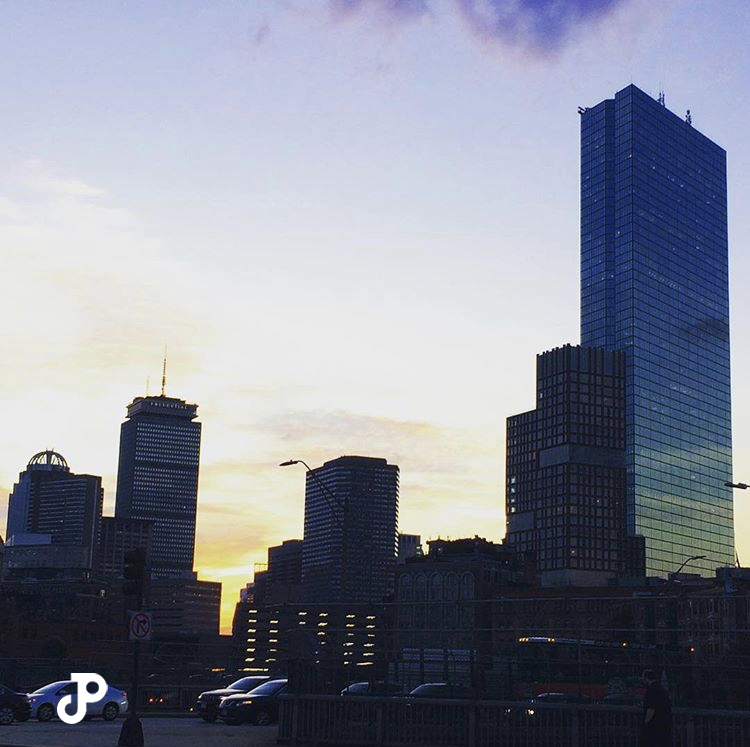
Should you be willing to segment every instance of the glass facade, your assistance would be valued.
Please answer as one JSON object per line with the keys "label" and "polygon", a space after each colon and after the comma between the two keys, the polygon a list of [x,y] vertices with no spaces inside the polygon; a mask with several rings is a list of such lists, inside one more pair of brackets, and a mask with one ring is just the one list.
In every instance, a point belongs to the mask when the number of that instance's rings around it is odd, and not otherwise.
{"label": "glass facade", "polygon": [[626,445],[627,517],[629,533],[646,537],[646,569],[649,574],[666,575],[691,556],[705,555],[706,559],[694,561],[685,569],[711,576],[718,565],[734,565],[733,499],[723,482],[732,480],[728,295],[728,264],[725,151],[635,86],[628,86],[610,99],[582,112],[581,147],[581,344],[624,351],[626,366]]}
{"label": "glass facade", "polygon": [[193,569],[201,428],[201,423],[195,422],[197,406],[178,399],[162,396],[135,398],[128,408],[128,416],[121,429],[115,516],[121,519],[138,519],[152,522],[150,557],[152,574],[156,576],[177,576],[191,573]]}

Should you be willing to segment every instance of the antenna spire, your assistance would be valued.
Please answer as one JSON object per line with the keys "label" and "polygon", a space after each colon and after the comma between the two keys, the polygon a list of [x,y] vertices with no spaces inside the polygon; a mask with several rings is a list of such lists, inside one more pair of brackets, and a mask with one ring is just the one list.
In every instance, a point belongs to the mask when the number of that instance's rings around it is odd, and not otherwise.
{"label": "antenna spire", "polygon": [[146,378],[146,396],[149,397],[150,395],[150,378],[148,375]]}
{"label": "antenna spire", "polygon": [[165,396],[166,378],[167,356],[167,347],[165,346],[164,350],[163,367],[162,371],[161,390],[161,396],[163,397]]}

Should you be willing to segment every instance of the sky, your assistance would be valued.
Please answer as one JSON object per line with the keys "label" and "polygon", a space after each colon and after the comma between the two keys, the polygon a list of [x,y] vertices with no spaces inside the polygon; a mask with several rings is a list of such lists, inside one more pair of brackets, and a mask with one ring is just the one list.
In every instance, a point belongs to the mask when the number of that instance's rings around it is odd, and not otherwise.
{"label": "sky", "polygon": [[[197,403],[203,428],[196,555],[199,578],[223,581],[223,627],[227,630],[238,594],[271,544],[303,535],[304,469],[276,466],[285,459],[303,459],[313,466],[346,453],[384,457],[401,468],[399,529],[427,537],[503,536],[505,418],[534,407],[535,354],[579,338],[579,106],[591,106],[632,82],[655,96],[663,89],[669,109],[692,113],[693,125],[728,150],[735,479],[750,482],[750,301],[746,292],[750,268],[749,47],[750,6],[742,2],[597,0],[296,0],[20,3],[2,0],[0,34],[0,214],[2,369],[0,380],[0,532],[3,536],[8,492],[33,453],[52,447],[65,456],[74,472],[103,475],[106,515],[113,512],[120,424],[133,397],[158,391],[163,347],[168,346],[167,394]],[[750,495],[736,491],[738,556],[750,564]]]}

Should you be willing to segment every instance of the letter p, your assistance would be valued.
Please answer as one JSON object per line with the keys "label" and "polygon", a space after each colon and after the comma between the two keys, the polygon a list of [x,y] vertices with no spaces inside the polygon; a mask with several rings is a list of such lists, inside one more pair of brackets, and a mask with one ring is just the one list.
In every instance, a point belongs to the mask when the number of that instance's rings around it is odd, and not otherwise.
{"label": "letter p", "polygon": [[[71,680],[77,684],[77,695],[76,710],[73,715],[69,715],[65,709],[73,702],[73,695],[69,694],[62,697],[57,706],[58,717],[67,724],[76,724],[82,721],[86,714],[87,704],[99,701],[105,694],[107,690],[107,685],[105,681],[98,673],[71,673]],[[97,691],[91,694],[87,688],[88,684],[97,684]]]}

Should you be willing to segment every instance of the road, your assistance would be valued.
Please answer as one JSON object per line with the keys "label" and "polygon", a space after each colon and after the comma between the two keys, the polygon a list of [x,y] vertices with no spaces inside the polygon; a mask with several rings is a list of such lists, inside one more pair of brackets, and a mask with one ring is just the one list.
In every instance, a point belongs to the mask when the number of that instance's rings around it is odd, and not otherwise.
{"label": "road", "polygon": [[[144,717],[142,721],[145,747],[270,747],[276,745],[277,726],[258,727],[250,725],[228,726],[219,723],[209,724],[195,718]],[[104,722],[100,720],[85,721],[76,725],[68,725],[56,720],[45,723],[34,721],[6,726],[0,726],[0,747],[116,747],[122,724],[121,720],[114,722]]]}

